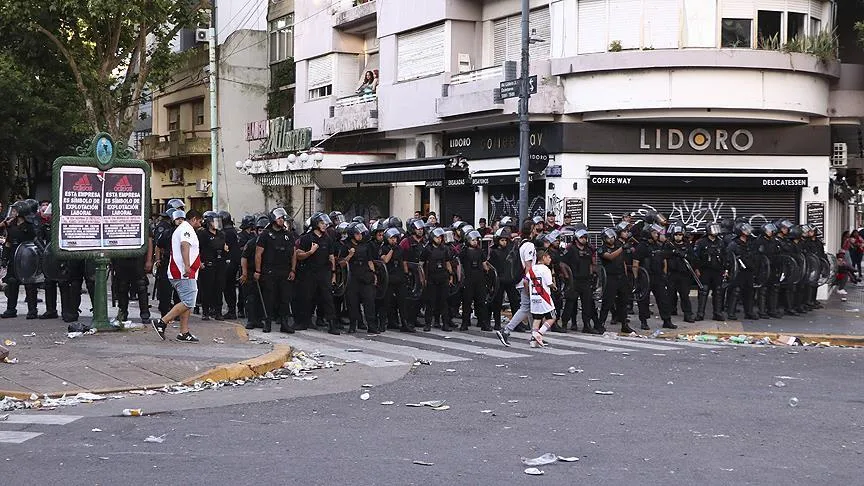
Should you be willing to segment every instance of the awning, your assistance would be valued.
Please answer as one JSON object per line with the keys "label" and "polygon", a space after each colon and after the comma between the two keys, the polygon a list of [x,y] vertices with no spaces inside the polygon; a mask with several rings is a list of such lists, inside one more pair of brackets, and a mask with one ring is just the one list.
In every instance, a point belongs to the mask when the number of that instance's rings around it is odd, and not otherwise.
{"label": "awning", "polygon": [[403,160],[381,163],[370,163],[352,164],[342,169],[342,177],[343,183],[379,183],[418,182],[432,180],[457,179],[466,177],[467,163],[460,155],[445,157]]}
{"label": "awning", "polygon": [[601,167],[589,167],[589,187],[687,187],[710,188],[761,188],[765,190],[793,190],[808,186],[807,170],[801,169],[708,169],[691,168]]}
{"label": "awning", "polygon": [[308,185],[313,184],[311,170],[302,170],[300,171],[288,171],[272,173],[253,174],[253,179],[256,184],[264,186],[281,186],[304,185]]}
{"label": "awning", "polygon": [[[519,169],[508,169],[502,170],[491,169],[489,170],[478,170],[471,173],[471,183],[476,186],[497,185],[510,185],[519,183]],[[534,174],[529,172],[528,177],[528,182],[532,181],[543,174]]]}

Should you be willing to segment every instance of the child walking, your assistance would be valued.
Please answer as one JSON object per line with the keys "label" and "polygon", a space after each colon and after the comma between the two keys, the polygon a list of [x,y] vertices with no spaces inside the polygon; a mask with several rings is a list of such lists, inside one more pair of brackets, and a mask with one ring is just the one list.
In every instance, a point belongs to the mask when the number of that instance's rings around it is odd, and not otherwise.
{"label": "child walking", "polygon": [[551,256],[546,250],[539,250],[537,254],[537,263],[529,269],[530,287],[530,309],[533,319],[530,346],[535,347],[545,346],[543,335],[551,328],[555,321],[555,308],[550,289],[555,290],[555,285],[549,266],[552,260]]}

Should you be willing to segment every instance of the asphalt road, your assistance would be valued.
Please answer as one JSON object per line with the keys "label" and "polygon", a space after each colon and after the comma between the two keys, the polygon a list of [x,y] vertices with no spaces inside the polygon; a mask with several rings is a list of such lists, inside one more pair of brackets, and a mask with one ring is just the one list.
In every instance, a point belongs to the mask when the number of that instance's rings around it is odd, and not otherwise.
{"label": "asphalt road", "polygon": [[[608,341],[617,351],[562,346],[564,339],[551,335],[552,349],[578,351],[572,354],[531,353],[521,340],[507,351],[525,356],[504,358],[483,355],[464,347],[482,344],[455,332],[451,340],[431,335],[441,346],[412,343],[414,347],[462,359],[416,366],[394,358],[374,366],[358,363],[316,372],[316,381],[285,380],[185,395],[139,397],[28,414],[13,412],[0,426],[0,484],[46,483],[128,485],[363,484],[473,485],[498,484],[859,484],[864,451],[864,349],[683,345],[661,350],[638,347],[627,341]],[[578,462],[543,465],[544,477],[524,475],[520,456],[535,457],[547,452],[580,458]],[[372,343],[356,338],[356,348],[373,347],[385,357],[387,347],[407,344],[390,332]],[[347,350],[312,332],[298,335],[297,339]],[[428,400],[446,400],[449,410],[404,406]],[[17,443],[3,442],[10,432],[41,434]],[[149,416],[119,417],[120,409],[141,406]],[[163,443],[144,442],[150,435],[165,438]],[[505,349],[483,341],[482,346],[492,351]],[[25,422],[70,422],[51,425]],[[360,400],[365,389],[371,398]],[[641,340],[663,346],[663,341]],[[584,371],[568,373],[571,366]]]}

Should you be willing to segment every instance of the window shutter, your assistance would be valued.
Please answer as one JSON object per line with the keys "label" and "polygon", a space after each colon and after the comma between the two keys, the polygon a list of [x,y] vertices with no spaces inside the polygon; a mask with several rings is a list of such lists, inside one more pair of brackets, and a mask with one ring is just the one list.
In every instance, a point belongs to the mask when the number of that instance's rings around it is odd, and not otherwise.
{"label": "window shutter", "polygon": [[788,0],[787,5],[787,10],[792,12],[801,13],[808,13],[810,6],[810,0]]}
{"label": "window shutter", "polygon": [[[623,49],[636,49],[640,47],[640,33],[642,22],[642,0],[618,0],[609,3],[609,42],[619,40]],[[654,12],[648,12],[648,15],[653,15]]]}
{"label": "window shutter", "polygon": [[723,0],[721,3],[721,14],[722,18],[751,19],[755,18],[755,8],[752,0]]}
{"label": "window shutter", "polygon": [[821,20],[823,18],[825,3],[821,0],[810,0],[810,16]]}
{"label": "window shutter", "polygon": [[785,11],[787,4],[786,0],[760,0],[757,4],[757,10],[778,11]]}
{"label": "window shutter", "polygon": [[680,13],[681,0],[645,0],[646,20],[644,26],[643,46],[647,48],[660,49],[675,49],[679,48]]}
{"label": "window shutter", "polygon": [[[540,61],[549,59],[551,50],[551,19],[550,8],[547,6],[529,12],[529,34],[533,31],[533,37],[543,40],[538,42],[529,45],[529,53],[531,61]],[[516,22],[518,35],[516,36],[517,40],[515,44],[517,56],[521,56],[521,32],[520,17],[516,15]]]}
{"label": "window shutter", "polygon": [[578,5],[577,32],[577,50],[578,54],[606,52],[607,48],[606,35],[607,18],[606,11],[606,0],[579,0]]}
{"label": "window shutter", "polygon": [[444,45],[444,24],[439,24],[434,26],[397,36],[397,52],[398,80],[401,81],[443,72],[445,68]]}
{"label": "window shutter", "polygon": [[493,65],[501,65],[506,60],[508,60],[507,55],[508,33],[508,26],[510,18],[497,19],[493,23]]}
{"label": "window shutter", "polygon": [[337,81],[332,92],[338,97],[342,97],[349,96],[355,93],[357,88],[360,84],[361,76],[359,69],[359,55],[351,54],[337,54],[337,63],[336,67]]}
{"label": "window shutter", "polygon": [[307,89],[313,89],[332,84],[333,74],[333,54],[326,55],[308,60],[308,70]]}
{"label": "window shutter", "polygon": [[684,0],[684,6],[683,47],[716,47],[717,43],[716,31],[717,22],[716,13],[717,9],[716,0]]}

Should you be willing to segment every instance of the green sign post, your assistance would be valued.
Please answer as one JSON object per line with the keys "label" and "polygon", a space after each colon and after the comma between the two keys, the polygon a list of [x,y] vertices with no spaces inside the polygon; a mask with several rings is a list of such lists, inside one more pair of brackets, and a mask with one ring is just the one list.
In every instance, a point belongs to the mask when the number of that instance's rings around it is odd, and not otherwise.
{"label": "green sign post", "polygon": [[133,152],[121,142],[115,143],[109,134],[100,133],[76,149],[77,156],[58,157],[53,164],[52,183],[53,203],[52,245],[58,259],[77,259],[90,260],[95,263],[95,295],[91,296],[93,311],[92,327],[101,330],[115,329],[109,322],[107,310],[107,270],[111,258],[140,257],[147,249],[151,167],[147,162],[133,158]]}

